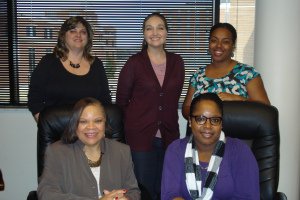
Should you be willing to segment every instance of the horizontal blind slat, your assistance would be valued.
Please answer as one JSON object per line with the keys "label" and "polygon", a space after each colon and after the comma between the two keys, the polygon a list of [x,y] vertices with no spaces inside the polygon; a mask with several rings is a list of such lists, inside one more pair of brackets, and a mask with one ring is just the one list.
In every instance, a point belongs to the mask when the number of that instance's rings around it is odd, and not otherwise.
{"label": "horizontal blind slat", "polygon": [[[143,37],[141,29],[144,18],[151,12],[158,11],[166,16],[170,30],[169,30],[166,48],[167,50],[181,55],[185,61],[186,75],[182,96],[180,99],[181,103],[186,92],[190,75],[200,66],[207,65],[210,61],[210,57],[206,51],[208,44],[208,31],[213,23],[214,15],[213,1],[186,0],[160,1],[162,0],[150,1],[119,1],[115,0],[111,1],[91,0],[80,1],[74,0],[61,0],[57,1],[49,0],[16,0],[17,3],[15,44],[13,45],[14,49],[14,83],[17,85],[15,93],[19,96],[19,103],[24,105],[27,101],[27,95],[30,78],[32,72],[41,58],[47,53],[51,53],[57,41],[57,33],[64,20],[73,15],[81,15],[87,19],[92,25],[95,33],[93,44],[93,55],[98,56],[103,62],[106,69],[112,95],[114,102],[115,97],[118,75],[126,60],[133,54],[140,51]],[[1,78],[2,73],[6,77],[5,71],[7,71],[7,61],[2,64],[2,61],[8,58],[1,54],[0,59],[0,102],[1,104],[9,98],[7,90],[9,81]],[[0,37],[0,41],[5,41],[5,38]],[[9,47],[0,47],[1,50]]]}

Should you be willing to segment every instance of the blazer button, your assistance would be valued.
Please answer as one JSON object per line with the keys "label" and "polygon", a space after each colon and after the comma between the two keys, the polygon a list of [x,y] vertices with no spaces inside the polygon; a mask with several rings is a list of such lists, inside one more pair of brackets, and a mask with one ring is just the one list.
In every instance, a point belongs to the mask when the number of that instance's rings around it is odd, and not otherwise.
{"label": "blazer button", "polygon": [[159,106],[159,110],[161,111],[163,107],[161,106]]}

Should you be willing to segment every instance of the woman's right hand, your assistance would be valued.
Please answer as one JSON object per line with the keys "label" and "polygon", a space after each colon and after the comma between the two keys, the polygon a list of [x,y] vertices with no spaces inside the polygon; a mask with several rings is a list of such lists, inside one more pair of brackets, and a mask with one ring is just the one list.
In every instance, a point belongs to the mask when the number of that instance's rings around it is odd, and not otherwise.
{"label": "woman's right hand", "polygon": [[106,190],[103,191],[104,195],[105,196],[103,196],[98,200],[128,200],[128,199],[125,195],[127,191],[128,190],[122,189],[117,189],[119,190],[114,190],[110,191]]}

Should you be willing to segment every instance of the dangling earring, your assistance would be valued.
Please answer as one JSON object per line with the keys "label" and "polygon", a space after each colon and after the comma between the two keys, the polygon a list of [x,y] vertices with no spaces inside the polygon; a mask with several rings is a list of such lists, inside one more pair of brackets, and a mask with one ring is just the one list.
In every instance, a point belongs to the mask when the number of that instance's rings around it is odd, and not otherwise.
{"label": "dangling earring", "polygon": [[232,52],[231,55],[231,57],[234,57],[234,52]]}

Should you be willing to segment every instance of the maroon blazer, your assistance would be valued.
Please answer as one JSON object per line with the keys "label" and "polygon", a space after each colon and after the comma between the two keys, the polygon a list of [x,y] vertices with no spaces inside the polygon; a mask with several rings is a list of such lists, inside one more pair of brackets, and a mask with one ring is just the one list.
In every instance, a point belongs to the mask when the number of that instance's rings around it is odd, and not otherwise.
{"label": "maroon blazer", "polygon": [[120,72],[116,97],[116,102],[123,110],[125,115],[124,122],[125,135],[127,143],[128,143],[133,151],[146,151],[151,150],[151,146],[158,129],[160,128],[165,148],[173,141],[179,138],[178,109],[178,102],[182,91],[184,80],[184,62],[180,55],[168,52],[166,52],[167,59],[166,64],[166,71],[164,81],[162,87],[160,85],[152,66],[146,50],[144,50],[129,58]]}

